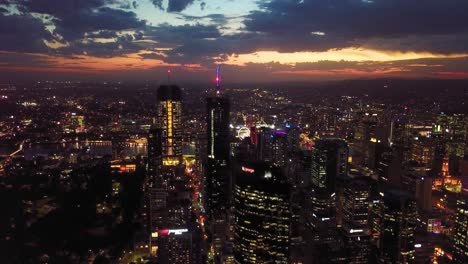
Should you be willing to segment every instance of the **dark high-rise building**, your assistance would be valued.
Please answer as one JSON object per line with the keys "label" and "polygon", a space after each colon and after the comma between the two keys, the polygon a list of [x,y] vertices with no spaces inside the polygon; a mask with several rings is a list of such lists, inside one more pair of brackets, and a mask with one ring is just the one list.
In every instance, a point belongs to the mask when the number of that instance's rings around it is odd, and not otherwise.
{"label": "dark high-rise building", "polygon": [[288,150],[288,146],[287,133],[284,131],[276,131],[273,133],[272,148],[272,161],[277,165],[282,167],[282,166],[286,165],[288,158],[289,160]]}
{"label": "dark high-rise building", "polygon": [[234,205],[235,209],[234,220],[234,257],[236,263],[288,263],[290,218],[289,189],[285,178],[281,173],[280,169],[268,163],[260,162],[251,163],[247,162],[241,164],[236,178],[236,182],[234,192]]}
{"label": "dark high-rise building", "polygon": [[273,137],[271,128],[264,126],[257,128],[257,130],[256,137],[257,135],[256,144],[256,159],[261,161],[270,162],[272,161],[272,139]]}
{"label": "dark high-rise building", "polygon": [[454,250],[453,259],[454,263],[468,263],[468,194],[461,193],[457,200],[456,212],[455,217],[455,223],[454,246]]}
{"label": "dark high-rise building", "polygon": [[317,231],[317,235],[316,239],[324,242],[331,241],[336,237],[333,233],[336,228],[336,181],[337,177],[346,177],[348,164],[348,149],[347,144],[343,141],[334,139],[328,140],[320,140],[316,141],[312,149],[311,160],[311,185],[312,189],[311,198],[312,224]]}
{"label": "dark high-rise building", "polygon": [[[230,133],[229,129],[230,111],[230,103],[228,98],[222,96],[218,89],[213,97],[207,97],[207,131],[207,152],[205,172],[205,202],[207,213],[209,219],[219,219],[226,218],[226,211],[229,207],[230,177],[229,163],[230,157]],[[219,76],[217,76],[217,87],[219,90]]]}
{"label": "dark high-rise building", "polygon": [[206,130],[207,148],[205,160],[204,201],[207,218],[206,227],[215,255],[215,262],[220,263],[222,258],[226,255],[225,249],[229,230],[229,217],[231,184],[230,155],[230,102],[228,98],[223,96],[219,91],[220,85],[219,67],[218,66],[216,79],[217,81],[216,91],[211,91],[212,95],[207,98],[206,111]]}
{"label": "dark high-rise building", "polygon": [[348,149],[347,145],[344,141],[336,139],[329,139],[327,140],[319,140],[315,142],[312,151],[312,159],[311,178],[312,186],[315,191],[330,194],[335,193],[335,183],[337,177],[347,177],[348,159]]}
{"label": "dark high-rise building", "polygon": [[380,258],[381,263],[404,263],[413,262],[415,250],[414,243],[414,234],[417,218],[417,211],[416,202],[407,193],[397,190],[390,190],[380,194],[384,196],[382,198],[381,225],[380,250],[381,253]]}
{"label": "dark high-rise building", "polygon": [[346,252],[347,263],[367,263],[368,259],[370,231],[369,220],[370,187],[368,183],[362,180],[349,180],[344,187],[343,196],[343,218],[342,229]]}
{"label": "dark high-rise building", "polygon": [[148,154],[148,176],[153,179],[157,181],[156,177],[160,177],[162,165],[162,133],[161,129],[151,128],[149,132],[148,139],[148,148],[147,146]]}
{"label": "dark high-rise building", "polygon": [[210,158],[218,161],[221,163],[226,163],[229,159],[230,150],[229,137],[229,126],[230,104],[228,98],[219,96],[213,97],[207,97],[207,127],[208,149],[207,148],[208,158]]}
{"label": "dark high-rise building", "polygon": [[175,166],[179,164],[182,157],[182,133],[181,129],[182,121],[182,91],[177,85],[161,85],[157,91],[157,111],[156,126],[161,129],[162,137],[162,160],[163,166]]}

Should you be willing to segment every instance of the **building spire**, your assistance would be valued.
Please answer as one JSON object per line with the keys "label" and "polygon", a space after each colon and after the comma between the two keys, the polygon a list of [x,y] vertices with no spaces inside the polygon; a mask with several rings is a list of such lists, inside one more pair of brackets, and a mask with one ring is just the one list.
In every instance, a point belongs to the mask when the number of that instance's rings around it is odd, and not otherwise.
{"label": "building spire", "polygon": [[169,68],[167,71],[167,84],[170,85],[171,74],[171,70]]}
{"label": "building spire", "polygon": [[221,82],[220,73],[220,67],[218,64],[216,71],[216,91],[218,95],[220,91],[220,80]]}

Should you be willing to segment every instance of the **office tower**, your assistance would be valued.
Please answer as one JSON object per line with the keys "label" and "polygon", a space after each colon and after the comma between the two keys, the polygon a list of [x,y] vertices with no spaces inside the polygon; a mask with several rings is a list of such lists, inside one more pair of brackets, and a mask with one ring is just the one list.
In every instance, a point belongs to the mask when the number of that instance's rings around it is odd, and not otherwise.
{"label": "office tower", "polygon": [[271,128],[263,126],[264,127],[259,127],[257,130],[256,136],[257,138],[255,142],[256,142],[256,159],[260,161],[271,162],[272,160],[272,139],[273,137]]}
{"label": "office tower", "polygon": [[161,177],[162,161],[162,133],[161,129],[155,128],[151,128],[148,135],[148,148],[147,146],[148,153],[148,176],[153,180],[162,180],[160,179],[155,179]]}
{"label": "office tower", "polygon": [[161,85],[157,91],[157,127],[161,129],[162,137],[162,160],[163,166],[175,166],[180,163],[182,156],[182,133],[181,129],[182,115],[182,91],[177,85]]}
{"label": "office tower", "polygon": [[409,125],[406,117],[398,117],[393,120],[391,124],[390,133],[390,145],[393,146],[402,148],[406,150],[409,146],[411,137],[410,131],[410,127]]}
{"label": "office tower", "polygon": [[229,163],[230,159],[230,133],[229,129],[230,111],[230,104],[229,99],[223,96],[219,91],[220,85],[219,67],[218,66],[216,80],[217,82],[216,91],[213,96],[207,98],[207,109],[206,113],[207,127],[207,152],[205,172],[205,203],[208,217],[211,221],[212,218],[221,219],[226,217],[226,211],[229,207],[230,177]]}
{"label": "office tower", "polygon": [[461,193],[457,200],[456,212],[455,217],[455,226],[454,243],[453,262],[458,264],[464,263],[468,263],[468,193]]}
{"label": "office tower", "polygon": [[149,223],[150,243],[149,245],[150,253],[153,257],[157,256],[158,240],[158,231],[163,224],[164,224],[166,220],[166,216],[165,211],[167,204],[167,199],[168,193],[164,188],[156,187],[149,187],[148,199],[149,204],[148,208],[149,214]]}
{"label": "office tower", "polygon": [[279,166],[284,166],[289,158],[288,156],[289,150],[288,139],[286,131],[273,131],[270,127],[262,126],[257,129],[256,137],[257,137],[255,149],[256,152],[255,157],[256,160],[274,163]]}
{"label": "office tower", "polygon": [[417,203],[419,210],[426,212],[432,212],[432,177],[422,176],[412,171],[406,171],[402,178],[402,189],[406,191]]}
{"label": "office tower", "polygon": [[365,165],[369,165],[370,161],[369,160],[369,154],[370,146],[374,141],[378,142],[377,141],[375,134],[377,123],[373,121],[367,121],[363,121],[359,123],[355,129],[353,150],[354,154],[353,155],[352,163],[358,166]]}
{"label": "office tower", "polygon": [[367,263],[368,259],[369,249],[370,229],[369,222],[369,205],[370,187],[368,183],[363,180],[354,180],[349,179],[345,184],[343,194],[343,216],[342,229],[345,248],[346,252],[345,252],[347,263]]}
{"label": "office tower", "polygon": [[229,141],[229,127],[230,103],[228,98],[219,95],[214,97],[207,97],[207,129],[208,147],[207,151],[209,158],[219,161],[221,163],[227,163],[229,159],[230,148]]}
{"label": "office tower", "polygon": [[382,233],[380,239],[380,261],[384,263],[406,263],[414,261],[414,233],[416,225],[415,222],[417,218],[417,210],[415,201],[405,192],[393,189],[380,194],[383,195],[382,200],[381,231]]}
{"label": "office tower", "polygon": [[273,133],[272,148],[272,162],[276,164],[278,166],[282,167],[286,165],[289,158],[288,151],[288,144],[287,133],[284,131],[276,131]]}
{"label": "office tower", "polygon": [[316,141],[312,149],[311,158],[311,201],[312,225],[317,231],[316,241],[327,242],[332,242],[335,238],[334,232],[336,228],[336,181],[337,177],[346,177],[348,165],[347,163],[348,155],[348,149],[347,144],[343,141],[334,139],[328,140],[320,140]]}
{"label": "office tower", "polygon": [[157,245],[156,252],[158,263],[165,264],[180,264],[197,263],[192,260],[192,233],[186,228],[179,228],[175,229],[162,229],[155,233],[155,235],[157,238]]}
{"label": "office tower", "polygon": [[380,160],[377,165],[377,170],[379,178],[379,182],[392,186],[395,188],[399,188],[401,184],[402,164],[403,161],[401,153],[398,149],[394,148],[388,148],[386,152],[382,152]]}
{"label": "office tower", "polygon": [[234,253],[235,263],[288,263],[290,218],[289,191],[286,181],[279,168],[264,162],[244,162],[239,165],[234,192]]}

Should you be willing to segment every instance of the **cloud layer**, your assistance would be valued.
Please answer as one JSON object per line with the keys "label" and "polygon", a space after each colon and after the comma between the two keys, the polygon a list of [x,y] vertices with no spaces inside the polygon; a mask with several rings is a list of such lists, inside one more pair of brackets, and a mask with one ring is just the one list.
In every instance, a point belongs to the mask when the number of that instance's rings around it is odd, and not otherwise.
{"label": "cloud layer", "polygon": [[[258,9],[235,17],[207,10],[210,5],[200,0],[143,0],[139,1],[121,0],[0,0],[0,51],[5,54],[24,53],[69,58],[75,56],[90,56],[98,58],[127,57],[134,53],[138,59],[156,61],[160,64],[197,65],[210,68],[215,63],[229,63],[233,57],[244,54],[252,54],[258,51],[297,52],[313,52],[332,51],[346,48],[439,54],[468,54],[468,24],[465,17],[468,12],[468,1],[454,0],[428,0],[424,1],[408,0],[284,0],[258,1]],[[166,16],[162,12],[177,14],[177,19],[154,24],[142,18],[141,6],[155,7],[155,15]],[[198,7],[202,15],[188,15],[185,10]],[[282,70],[288,72],[299,71],[300,63],[295,68]],[[358,65],[350,65],[349,69],[359,69]],[[244,63],[243,67],[249,66],[258,70],[255,66]],[[300,71],[307,73],[308,69]],[[369,64],[376,69],[376,65]]]}

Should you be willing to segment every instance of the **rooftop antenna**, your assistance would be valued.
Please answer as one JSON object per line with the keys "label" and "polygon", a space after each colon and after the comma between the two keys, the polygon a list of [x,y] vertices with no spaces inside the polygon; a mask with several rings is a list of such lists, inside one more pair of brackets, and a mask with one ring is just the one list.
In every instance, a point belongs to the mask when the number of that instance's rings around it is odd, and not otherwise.
{"label": "rooftop antenna", "polygon": [[220,67],[218,64],[216,71],[216,91],[218,95],[220,92]]}
{"label": "rooftop antenna", "polygon": [[169,68],[167,71],[167,81],[168,85],[170,85],[171,71]]}

